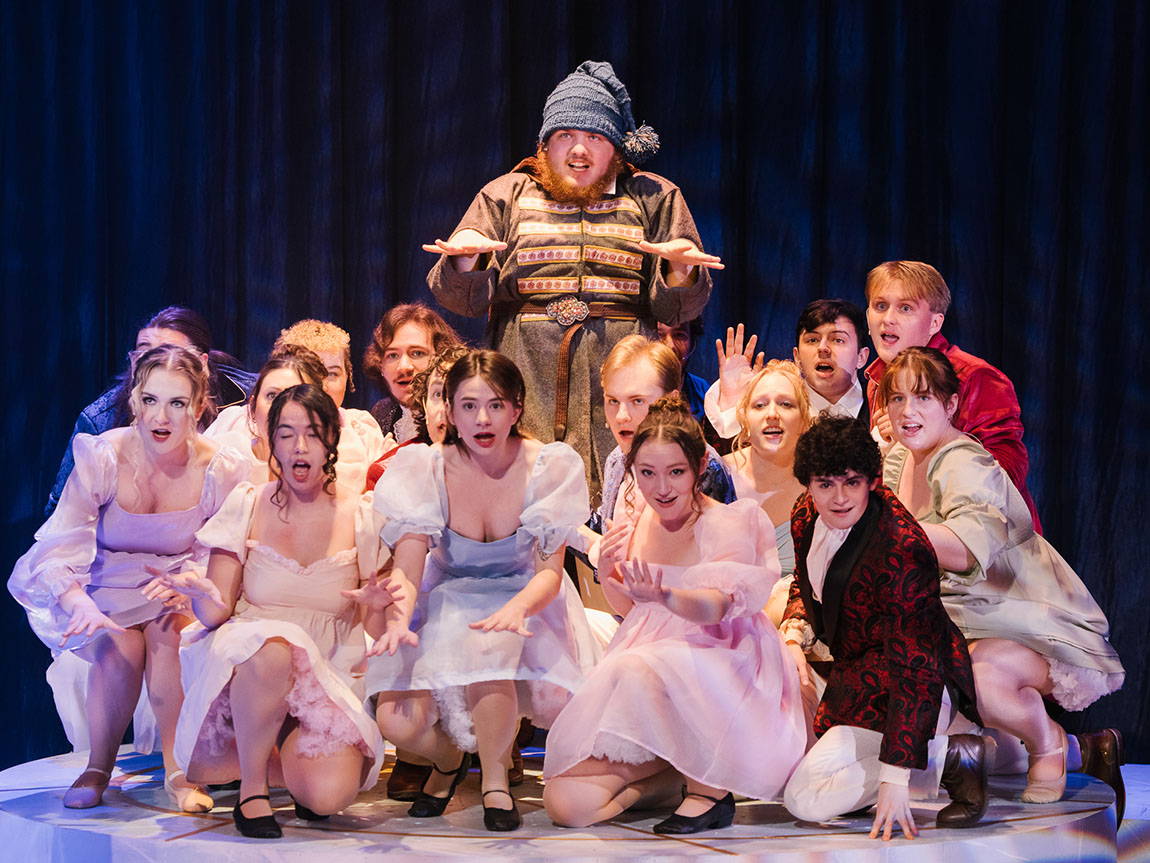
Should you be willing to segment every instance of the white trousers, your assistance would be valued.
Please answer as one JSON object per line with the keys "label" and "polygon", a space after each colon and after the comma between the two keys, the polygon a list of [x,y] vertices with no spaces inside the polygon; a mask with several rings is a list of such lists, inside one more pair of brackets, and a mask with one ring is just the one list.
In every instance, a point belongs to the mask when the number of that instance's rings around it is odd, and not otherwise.
{"label": "white trousers", "polygon": [[[784,789],[784,802],[787,809],[796,819],[807,821],[827,821],[839,816],[874,804],[878,797],[880,764],[879,759],[883,736],[881,732],[845,725],[832,727],[816,742],[799,764]],[[949,724],[951,711],[949,698],[945,691],[935,736],[928,742],[928,762],[925,770],[910,770],[909,791],[911,800],[934,800],[937,796],[948,746],[945,730]]]}

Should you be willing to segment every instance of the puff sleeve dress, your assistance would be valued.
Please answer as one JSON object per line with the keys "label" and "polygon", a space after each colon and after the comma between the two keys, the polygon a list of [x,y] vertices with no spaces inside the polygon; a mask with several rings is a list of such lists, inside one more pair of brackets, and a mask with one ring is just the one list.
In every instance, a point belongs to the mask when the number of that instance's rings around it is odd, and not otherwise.
{"label": "puff sleeve dress", "polygon": [[[948,614],[967,639],[1002,638],[1020,643],[1042,655],[1050,663],[1054,700],[1067,710],[1080,710],[1123,684],[1124,670],[1116,652],[1108,641],[1108,620],[1079,577],[1049,542],[1035,532],[1029,507],[1007,473],[980,443],[967,435],[940,446],[928,465],[927,478],[932,493],[928,508],[912,514],[922,523],[944,525],[955,533],[975,559],[971,569],[964,572],[941,571],[941,597]],[[891,450],[884,463],[884,484],[897,492],[909,452],[900,443]]]}
{"label": "puff sleeve dress", "polygon": [[660,758],[698,782],[761,800],[777,796],[805,751],[807,736],[797,673],[779,635],[762,610],[780,573],[773,526],[754,500],[708,507],[693,526],[702,562],[686,567],[659,564],[665,587],[717,589],[733,597],[730,608],[719,624],[695,624],[654,603],[635,603],[584,686],[560,714],[548,736],[543,778],[553,778],[591,757],[634,764]]}
{"label": "puff sleeve dress", "polygon": [[448,504],[442,450],[424,445],[406,446],[395,455],[376,487],[373,506],[384,519],[383,541],[392,548],[406,533],[427,536],[430,546],[411,624],[420,641],[417,646],[401,645],[395,654],[370,657],[367,678],[369,696],[380,692],[430,690],[436,699],[443,728],[462,749],[474,751],[476,746],[471,717],[465,705],[464,686],[490,680],[517,680],[521,712],[545,728],[582,682],[597,650],[581,605],[568,578],[563,577],[560,592],[543,610],[525,621],[533,637],[469,629],[469,625],[496,612],[534,577],[534,548],[548,555],[573,538],[589,512],[587,489],[581,457],[565,443],[544,444],[530,472],[519,529],[508,537],[486,543],[465,537],[447,527]]}
{"label": "puff sleeve dress", "polygon": [[243,564],[242,588],[231,618],[212,631],[195,622],[183,630],[180,657],[185,698],[176,731],[175,758],[182,769],[209,755],[215,764],[235,756],[235,741],[231,718],[230,688],[235,667],[249,659],[270,639],[283,639],[291,648],[293,684],[288,696],[288,713],[300,722],[299,753],[319,757],[351,744],[365,756],[363,789],[374,786],[385,750],[375,719],[363,707],[363,672],[366,642],[356,603],[341,596],[340,590],[356,588],[390,557],[379,541],[379,529],[367,495],[356,512],[354,546],[305,566],[248,537],[260,487],[244,483],[231,494],[221,510],[197,535],[203,545],[237,554]]}
{"label": "puff sleeve dress", "polygon": [[[82,586],[104,614],[123,627],[133,627],[174,611],[157,600],[146,600],[139,590],[153,578],[147,567],[174,574],[194,563],[206,564],[208,550],[195,542],[195,534],[219,508],[230,491],[247,477],[250,469],[244,456],[222,445],[208,463],[199,500],[191,509],[156,513],[134,513],[124,510],[117,501],[118,463],[116,448],[105,436],[79,435],[73,441],[75,464],[55,512],[36,533],[36,543],[16,564],[7,586],[16,600],[25,607],[32,630],[49,647],[57,651],[70,617],[59,605],[59,597],[75,582]],[[101,629],[94,635],[73,635],[63,649],[75,650],[104,635]]]}

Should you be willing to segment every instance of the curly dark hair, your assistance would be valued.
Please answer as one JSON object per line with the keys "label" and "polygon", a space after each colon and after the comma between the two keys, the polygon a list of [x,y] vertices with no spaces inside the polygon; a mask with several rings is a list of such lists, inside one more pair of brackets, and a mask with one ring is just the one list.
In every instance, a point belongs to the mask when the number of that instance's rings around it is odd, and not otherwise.
{"label": "curly dark hair", "polygon": [[417,429],[416,439],[422,443],[431,443],[430,436],[426,423],[426,411],[425,407],[431,377],[435,374],[445,375],[455,362],[469,353],[470,349],[462,343],[448,344],[438,350],[425,370],[417,373],[412,379],[411,388],[410,410]]}
{"label": "curly dark hair", "polygon": [[812,477],[828,477],[843,476],[852,470],[870,481],[882,475],[882,458],[878,445],[871,435],[865,423],[854,418],[831,415],[824,410],[816,419],[810,428],[800,436],[796,446],[793,473],[801,484],[808,487]]}
{"label": "curly dark hair", "polygon": [[383,358],[397,331],[405,324],[414,323],[424,328],[429,335],[432,349],[438,352],[448,345],[461,343],[461,339],[455,331],[438,313],[421,303],[408,303],[395,306],[384,314],[374,329],[372,339],[363,356],[363,370],[368,379],[383,390],[389,397],[393,397],[383,376]]}
{"label": "curly dark hair", "polygon": [[270,500],[282,511],[287,502],[283,492],[283,468],[275,451],[275,432],[283,409],[290,403],[296,403],[303,407],[325,450],[325,459],[322,468],[324,475],[323,491],[330,494],[332,485],[336,482],[336,466],[341,427],[339,411],[334,402],[321,385],[306,383],[290,387],[278,393],[269,410],[268,421],[270,452],[268,462],[269,472],[276,480],[277,486]]}
{"label": "curly dark hair", "polygon": [[652,403],[646,416],[636,429],[630,449],[625,459],[625,474],[624,503],[628,511],[633,511],[635,481],[632,471],[637,455],[645,444],[654,441],[666,442],[678,446],[686,458],[690,469],[696,478],[692,508],[696,515],[701,515],[702,510],[698,500],[700,493],[699,488],[703,471],[708,459],[707,446],[700,426],[691,413],[689,404],[677,396],[663,396]]}

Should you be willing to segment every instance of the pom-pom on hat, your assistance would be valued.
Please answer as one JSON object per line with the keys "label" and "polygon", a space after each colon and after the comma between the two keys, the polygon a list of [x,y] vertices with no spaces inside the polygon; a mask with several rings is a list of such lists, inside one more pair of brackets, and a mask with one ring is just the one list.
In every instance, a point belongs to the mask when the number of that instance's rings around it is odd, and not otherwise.
{"label": "pom-pom on hat", "polygon": [[557,85],[545,103],[539,140],[544,143],[556,129],[573,129],[602,134],[622,151],[628,160],[639,165],[658,152],[659,139],[654,130],[646,125],[636,128],[628,92],[608,62],[586,61]]}

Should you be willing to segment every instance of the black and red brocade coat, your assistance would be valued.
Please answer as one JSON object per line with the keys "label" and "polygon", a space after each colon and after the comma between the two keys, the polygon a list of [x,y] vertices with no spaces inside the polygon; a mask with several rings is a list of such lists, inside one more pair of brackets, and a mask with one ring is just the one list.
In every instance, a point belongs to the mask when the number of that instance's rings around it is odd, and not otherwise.
{"label": "black and red brocade coat", "polygon": [[952,700],[963,714],[981,725],[976,709],[973,675],[965,639],[949,618],[940,599],[938,562],[932,545],[915,519],[884,485],[870,493],[868,508],[830,563],[820,603],[814,602],[806,567],[817,512],[808,493],[800,497],[793,510],[791,526],[797,566],[784,619],[805,619],[835,657],[827,685],[813,724],[819,737],[834,725],[851,725],[883,733],[880,761],[894,766],[922,769],[927,765],[927,743],[935,734],[944,686],[950,688]]}

